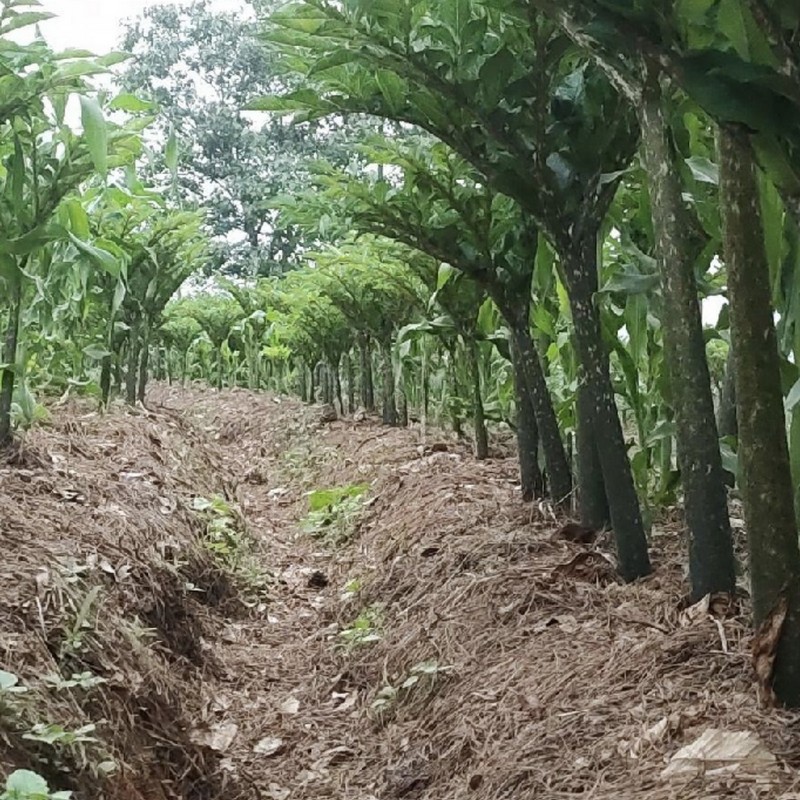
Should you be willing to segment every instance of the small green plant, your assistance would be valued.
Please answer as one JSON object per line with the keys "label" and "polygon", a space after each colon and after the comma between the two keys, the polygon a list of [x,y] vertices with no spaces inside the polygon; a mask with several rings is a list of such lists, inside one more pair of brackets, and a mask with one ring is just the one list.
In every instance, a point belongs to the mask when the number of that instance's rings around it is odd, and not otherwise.
{"label": "small green plant", "polygon": [[344,603],[353,599],[362,591],[363,585],[361,579],[355,578],[348,581],[344,587],[340,598]]}
{"label": "small green plant", "polygon": [[47,675],[43,679],[45,683],[57,690],[66,690],[75,688],[79,688],[87,691],[106,682],[104,678],[94,675],[89,671],[78,674],[72,674],[71,679],[66,679],[58,675]]}
{"label": "small green plant", "polygon": [[309,514],[302,527],[307,533],[327,540],[334,544],[342,543],[352,536],[354,522],[364,502],[364,497],[370,486],[366,484],[352,484],[346,486],[313,491],[308,494]]}
{"label": "small green plant", "polygon": [[61,791],[51,792],[47,782],[43,777],[36,773],[28,770],[17,770],[9,775],[6,781],[5,788],[0,796],[0,800],[68,800],[72,797],[72,793],[68,791]]}
{"label": "small green plant", "polygon": [[220,561],[233,570],[238,565],[244,546],[243,535],[240,529],[238,515],[227,501],[219,495],[215,495],[210,498],[196,497],[193,501],[192,506],[194,510],[204,515],[206,523],[205,545]]}
{"label": "small green plant", "polygon": [[95,604],[102,590],[101,586],[95,586],[90,589],[77,608],[74,619],[71,624],[65,627],[65,636],[61,646],[61,653],[62,657],[67,654],[81,651],[84,646],[84,640],[87,632],[93,629],[91,618]]}
{"label": "small green plant", "polygon": [[350,626],[341,631],[339,635],[346,647],[352,648],[380,641],[382,637],[380,630],[382,623],[382,608],[376,604],[364,609]]}
{"label": "small green plant", "polygon": [[[251,553],[251,542],[244,529],[242,517],[226,500],[217,494],[210,498],[196,497],[192,505],[194,510],[204,515],[206,526],[204,544],[222,565],[236,574],[250,593],[258,599],[266,590],[271,581],[269,574],[265,571]],[[192,583],[186,583],[187,591],[202,592],[201,588]]]}
{"label": "small green plant", "polygon": [[398,685],[388,684],[381,688],[372,704],[372,710],[379,714],[385,714],[401,700],[408,697],[412,691],[418,691],[422,688],[432,689],[439,675],[451,671],[452,667],[442,666],[435,660],[428,660],[417,664],[412,667],[407,677]]}
{"label": "small green plant", "polygon": [[20,685],[18,676],[12,673],[0,669],[0,718],[14,713],[16,709],[16,705],[15,701],[18,695],[24,694],[29,690],[25,687]]}
{"label": "small green plant", "polygon": [[50,745],[69,745],[93,743],[98,741],[95,737],[90,735],[96,730],[96,725],[88,724],[74,731],[69,731],[60,725],[51,723],[40,723],[35,725],[30,732],[23,734],[24,739]]}

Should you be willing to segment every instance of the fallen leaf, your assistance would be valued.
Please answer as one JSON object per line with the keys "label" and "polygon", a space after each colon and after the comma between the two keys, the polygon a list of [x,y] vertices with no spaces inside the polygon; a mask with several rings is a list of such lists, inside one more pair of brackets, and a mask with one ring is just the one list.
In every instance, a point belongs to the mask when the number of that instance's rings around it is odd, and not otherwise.
{"label": "fallen leaf", "polygon": [[233,742],[238,732],[238,726],[232,722],[225,722],[210,726],[205,726],[197,728],[191,731],[190,736],[191,741],[198,745],[207,747],[217,752],[225,752]]}
{"label": "fallen leaf", "polygon": [[271,756],[277,754],[283,747],[284,743],[282,739],[277,737],[266,737],[262,739],[254,746],[253,751],[258,754],[266,756]]}
{"label": "fallen leaf", "polygon": [[567,633],[575,633],[581,628],[574,615],[556,615],[545,620],[537,624],[533,629],[534,632],[539,633],[551,628],[557,627]]}
{"label": "fallen leaf", "polygon": [[592,582],[603,584],[613,583],[617,581],[617,574],[613,564],[601,553],[593,551],[588,551],[579,554],[569,562],[555,566],[553,574],[577,580]]}
{"label": "fallen leaf", "polygon": [[298,713],[300,708],[300,703],[298,699],[292,696],[290,696],[280,705],[279,710],[281,714],[288,715],[293,715]]}
{"label": "fallen leaf", "polygon": [[716,729],[707,729],[698,739],[677,751],[661,774],[662,778],[668,779],[678,777],[683,778],[712,773],[750,772],[762,775],[765,769],[776,765],[776,758],[751,731],[732,732]]}
{"label": "fallen leaf", "polygon": [[619,749],[620,754],[633,758],[640,758],[647,746],[653,745],[678,733],[682,727],[683,719],[679,711],[663,718],[649,728],[639,737],[632,742],[623,742]]}

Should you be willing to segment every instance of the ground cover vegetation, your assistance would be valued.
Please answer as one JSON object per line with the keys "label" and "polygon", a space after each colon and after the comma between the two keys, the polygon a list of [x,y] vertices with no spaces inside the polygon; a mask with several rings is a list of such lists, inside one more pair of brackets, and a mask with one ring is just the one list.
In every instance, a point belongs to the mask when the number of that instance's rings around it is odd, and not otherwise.
{"label": "ground cover vegetation", "polygon": [[[378,416],[386,427],[451,431],[483,463],[503,455],[513,434],[520,492],[507,502],[541,504],[586,539],[612,531],[615,571],[624,582],[644,581],[654,571],[654,537],[670,510],[681,509],[688,605],[729,596],[751,611],[755,681],[767,702],[800,708],[800,352],[800,11],[789,0],[683,0],[666,6],[653,0],[309,0],[285,4],[262,0],[240,15],[220,13],[206,2],[152,8],[128,26],[119,54],[55,53],[33,32],[45,15],[34,2],[4,0],[0,6],[0,326],[0,443],[10,464],[21,457],[26,430],[54,419],[72,396],[88,397],[107,412],[118,397],[146,414],[149,382],[297,395],[330,419]],[[191,504],[216,570],[250,573],[250,588],[263,585],[249,555],[240,552],[245,536],[233,498],[209,488]],[[315,486],[304,528],[327,547],[348,546],[369,496],[369,483]],[[380,640],[385,610],[377,599],[345,627],[347,650]],[[387,684],[384,707],[418,683],[438,679],[439,667],[423,659],[399,686]],[[17,707],[18,676],[0,671],[0,709]],[[50,796],[47,786],[23,774],[7,796]],[[730,525],[731,500],[744,510],[743,548]],[[64,746],[83,752],[94,731],[78,729]]]}

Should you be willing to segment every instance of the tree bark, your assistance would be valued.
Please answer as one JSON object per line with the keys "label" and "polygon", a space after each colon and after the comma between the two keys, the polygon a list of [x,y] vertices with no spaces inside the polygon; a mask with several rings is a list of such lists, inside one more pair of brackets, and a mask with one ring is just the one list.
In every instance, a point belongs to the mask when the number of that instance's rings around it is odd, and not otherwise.
{"label": "tree bark", "polygon": [[735,371],[734,352],[731,346],[728,356],[725,373],[721,389],[717,419],[718,432],[721,437],[738,436],[738,428],[736,406]]}
{"label": "tree bark", "polygon": [[370,342],[367,336],[360,336],[358,344],[360,359],[360,373],[361,403],[365,410],[371,412],[375,410],[374,389],[374,385],[372,365],[372,356]]}
{"label": "tree bark", "polygon": [[663,309],[662,322],[666,361],[672,388],[672,402],[676,424],[677,453],[683,489],[685,514],[690,536],[690,570],[693,598],[697,600],[713,592],[735,592],[735,562],[717,428],[693,261],[685,233],[688,229],[682,197],[682,188],[663,104],[659,75],[655,72],[646,82],[639,114],[643,140],[643,160],[648,177],[657,255],[660,267]]}
{"label": "tree bark", "polygon": [[312,405],[316,402],[317,387],[316,378],[316,365],[312,364],[309,369],[310,375],[309,394],[307,402]]}
{"label": "tree bark", "polygon": [[139,402],[143,404],[145,400],[146,391],[149,375],[150,349],[150,337],[146,329],[143,339],[140,360],[139,377],[137,391],[137,398]]}
{"label": "tree bark", "polygon": [[349,352],[344,356],[345,360],[345,366],[348,391],[348,413],[352,415],[355,411],[355,378],[352,355]]}
{"label": "tree bark", "polygon": [[448,401],[447,405],[450,415],[451,427],[458,438],[463,437],[462,421],[458,402],[460,391],[457,368],[457,343],[447,344],[448,357],[447,362],[447,389]]}
{"label": "tree bark", "polygon": [[379,342],[379,352],[381,360],[382,388],[382,416],[384,424],[390,426],[398,426],[398,415],[396,403],[393,365],[392,365],[391,342]]}
{"label": "tree bark", "polygon": [[109,405],[111,392],[112,380],[112,360],[113,356],[109,355],[102,358],[100,383],[101,395],[101,402],[104,408]]}
{"label": "tree bark", "polygon": [[512,339],[511,351],[517,412],[517,437],[520,478],[523,500],[529,502],[545,495],[545,481],[538,462],[539,436],[534,409],[523,364]]}
{"label": "tree bark", "polygon": [[587,390],[585,375],[581,367],[582,376],[578,387],[576,407],[577,480],[578,508],[582,524],[597,531],[611,526],[610,511],[601,462],[594,430],[594,414],[591,398],[591,392]]}
{"label": "tree bark", "polygon": [[489,454],[488,439],[482,395],[478,345],[474,339],[465,339],[465,344],[472,390],[472,399],[475,440],[475,453],[478,460],[486,460]]}
{"label": "tree bark", "polygon": [[506,308],[504,315],[510,327],[513,349],[519,362],[521,375],[524,379],[535,415],[537,428],[543,451],[551,498],[556,506],[566,511],[570,509],[572,498],[572,478],[551,397],[546,382],[540,359],[529,332],[527,304],[524,310],[522,307],[514,309]]}
{"label": "tree bark", "polygon": [[770,281],[753,154],[745,131],[722,125],[719,138],[720,188],[735,370],[739,445],[740,483],[747,528],[754,622],[758,627],[785,603],[787,607],[773,669],[773,688],[779,701],[791,707],[800,706],[800,550],[794,505],[778,349],[771,302]]}
{"label": "tree bark", "polygon": [[576,238],[568,251],[561,254],[573,318],[575,342],[579,361],[585,377],[584,387],[587,409],[591,409],[598,456],[602,470],[617,547],[620,573],[625,580],[630,581],[647,575],[651,570],[639,503],[635,488],[610,375],[609,357],[603,344],[599,311],[595,304],[595,293],[597,289],[597,257],[596,228]]}
{"label": "tree bark", "polygon": [[332,367],[334,383],[334,391],[339,404],[339,411],[342,416],[346,414],[344,402],[340,373],[340,366],[341,358]]}

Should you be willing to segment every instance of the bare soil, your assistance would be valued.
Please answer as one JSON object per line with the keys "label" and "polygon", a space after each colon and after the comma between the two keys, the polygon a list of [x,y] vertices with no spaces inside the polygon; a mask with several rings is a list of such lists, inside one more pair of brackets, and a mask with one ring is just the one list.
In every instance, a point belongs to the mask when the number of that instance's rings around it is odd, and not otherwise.
{"label": "bare soil", "polygon": [[[282,397],[157,387],[144,410],[96,414],[83,404],[53,410],[53,424],[31,432],[0,472],[0,668],[18,676],[26,694],[0,694],[0,771],[32,767],[80,798],[276,798],[339,798],[345,800],[551,798],[800,798],[800,715],[763,707],[754,683],[746,600],[736,609],[713,603],[687,608],[681,522],[663,520],[653,532],[654,575],[632,586],[615,579],[613,550],[607,535],[588,545],[565,541],[548,506],[521,503],[513,454],[505,444],[491,461],[477,463],[464,445],[440,433],[382,428],[377,421],[322,423],[319,410]],[[703,763],[704,774],[661,775],[675,754],[711,728],[723,742],[742,732],[760,746],[734,770],[718,760]],[[217,496],[242,515],[236,525],[247,533],[237,563],[223,562],[204,543],[207,518],[193,509],[194,499]],[[307,533],[308,491],[363,483],[370,484],[363,508],[332,529]],[[93,741],[47,743],[22,737],[36,724],[59,724],[69,732],[94,723]],[[55,686],[43,678],[88,673],[106,681],[96,686]]]}

